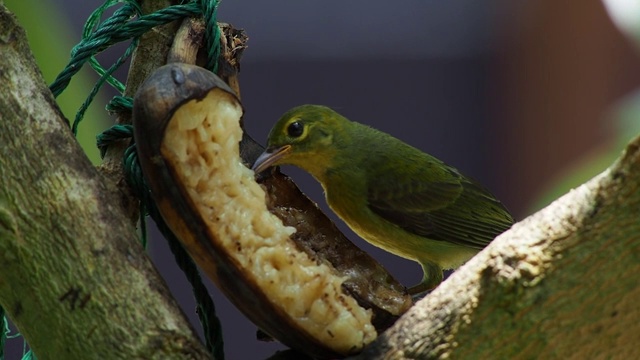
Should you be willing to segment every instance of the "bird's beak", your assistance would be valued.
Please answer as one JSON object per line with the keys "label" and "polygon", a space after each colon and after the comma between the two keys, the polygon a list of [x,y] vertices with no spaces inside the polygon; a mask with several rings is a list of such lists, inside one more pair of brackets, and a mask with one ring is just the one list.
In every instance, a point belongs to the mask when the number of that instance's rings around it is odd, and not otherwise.
{"label": "bird's beak", "polygon": [[291,145],[286,145],[276,148],[269,148],[264,151],[257,159],[253,165],[252,170],[256,173],[260,173],[268,168],[291,151]]}

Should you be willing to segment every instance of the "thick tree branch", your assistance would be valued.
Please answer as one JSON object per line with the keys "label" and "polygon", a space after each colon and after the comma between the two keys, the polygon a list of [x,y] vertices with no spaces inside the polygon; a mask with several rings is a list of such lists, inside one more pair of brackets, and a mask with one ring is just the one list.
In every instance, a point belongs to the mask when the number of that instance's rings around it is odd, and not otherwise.
{"label": "thick tree branch", "polygon": [[570,192],[541,211],[515,225],[410,310],[356,359],[427,359],[432,358],[485,359],[576,358],[627,359],[638,358],[640,351],[637,342],[640,331],[640,308],[637,303],[640,296],[640,221],[640,136],[630,144],[621,158],[605,172]]}
{"label": "thick tree branch", "polygon": [[0,92],[0,302],[39,358],[44,359],[97,358],[105,359],[126,358],[209,358],[207,353],[139,244],[133,226],[112,194],[118,192],[92,166],[77,143],[40,74],[28,47],[24,32],[4,6],[0,6],[0,79],[4,85]]}

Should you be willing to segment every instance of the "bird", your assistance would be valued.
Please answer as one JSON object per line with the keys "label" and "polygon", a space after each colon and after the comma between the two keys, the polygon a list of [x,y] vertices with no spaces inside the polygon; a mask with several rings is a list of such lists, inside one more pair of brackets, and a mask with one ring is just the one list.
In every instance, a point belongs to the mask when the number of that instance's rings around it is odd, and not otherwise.
{"label": "bird", "polygon": [[330,108],[319,105],[301,105],[286,112],[275,124],[269,133],[265,150],[256,160],[252,167],[257,175],[274,166],[293,165],[311,174],[322,186],[326,200],[331,210],[359,236],[368,242],[398,256],[418,262],[422,266],[423,276],[421,282],[407,289],[410,294],[422,294],[435,288],[443,281],[443,270],[457,268],[483,249],[498,235],[510,228],[514,222],[513,217],[501,202],[480,184],[460,173],[457,169],[422,151],[388,134],[363,124],[349,120]]}

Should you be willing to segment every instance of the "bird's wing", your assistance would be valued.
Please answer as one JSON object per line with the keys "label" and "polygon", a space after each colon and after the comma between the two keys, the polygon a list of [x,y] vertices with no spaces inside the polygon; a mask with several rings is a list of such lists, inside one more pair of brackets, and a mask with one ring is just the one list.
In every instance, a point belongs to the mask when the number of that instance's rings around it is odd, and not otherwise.
{"label": "bird's wing", "polygon": [[377,215],[409,232],[435,240],[446,241],[473,248],[483,248],[498,235],[510,227],[514,221],[503,205],[486,190],[476,183],[463,177],[454,169],[448,168],[446,176],[438,176],[437,181],[420,181],[424,177],[412,176],[407,181],[384,179],[384,176],[374,179],[368,189],[368,206]]}

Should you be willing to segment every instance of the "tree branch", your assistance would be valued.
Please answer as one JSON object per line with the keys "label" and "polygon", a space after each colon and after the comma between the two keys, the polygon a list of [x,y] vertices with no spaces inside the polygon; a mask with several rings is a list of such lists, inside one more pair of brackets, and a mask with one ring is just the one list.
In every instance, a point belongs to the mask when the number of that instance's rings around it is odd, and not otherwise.
{"label": "tree branch", "polygon": [[636,304],[640,294],[640,221],[640,136],[630,144],[621,158],[607,170],[587,183],[573,190],[544,209],[515,225],[410,310],[391,328],[355,359],[503,358],[637,358],[640,353],[636,339],[640,331],[640,307]]}
{"label": "tree branch", "polygon": [[28,48],[24,31],[5,7],[0,5],[0,78],[4,85],[0,90],[0,184],[0,302],[38,357],[58,359],[75,358],[82,354],[87,358],[113,359],[122,357],[176,359],[183,358],[202,359],[210,357],[170,294],[163,279],[158,275],[139,243],[133,226],[112,194],[118,191],[94,169],[74,138],[43,79]]}
{"label": "tree branch", "polygon": [[[124,96],[133,97],[140,84],[157,68],[165,64],[174,36],[181,22],[175,21],[165,25],[157,27],[141,36],[139,44],[133,54],[128,75]],[[104,176],[116,184],[119,191],[115,193],[119,199],[121,208],[133,224],[137,223],[139,215],[138,199],[134,196],[125,180],[122,162],[124,153],[129,145],[129,141],[120,141],[109,146],[105,155],[104,160],[99,169]],[[167,0],[148,0],[142,2],[141,7],[145,15],[177,3],[177,1]],[[119,113],[116,119],[116,124],[131,124],[131,112]]]}

